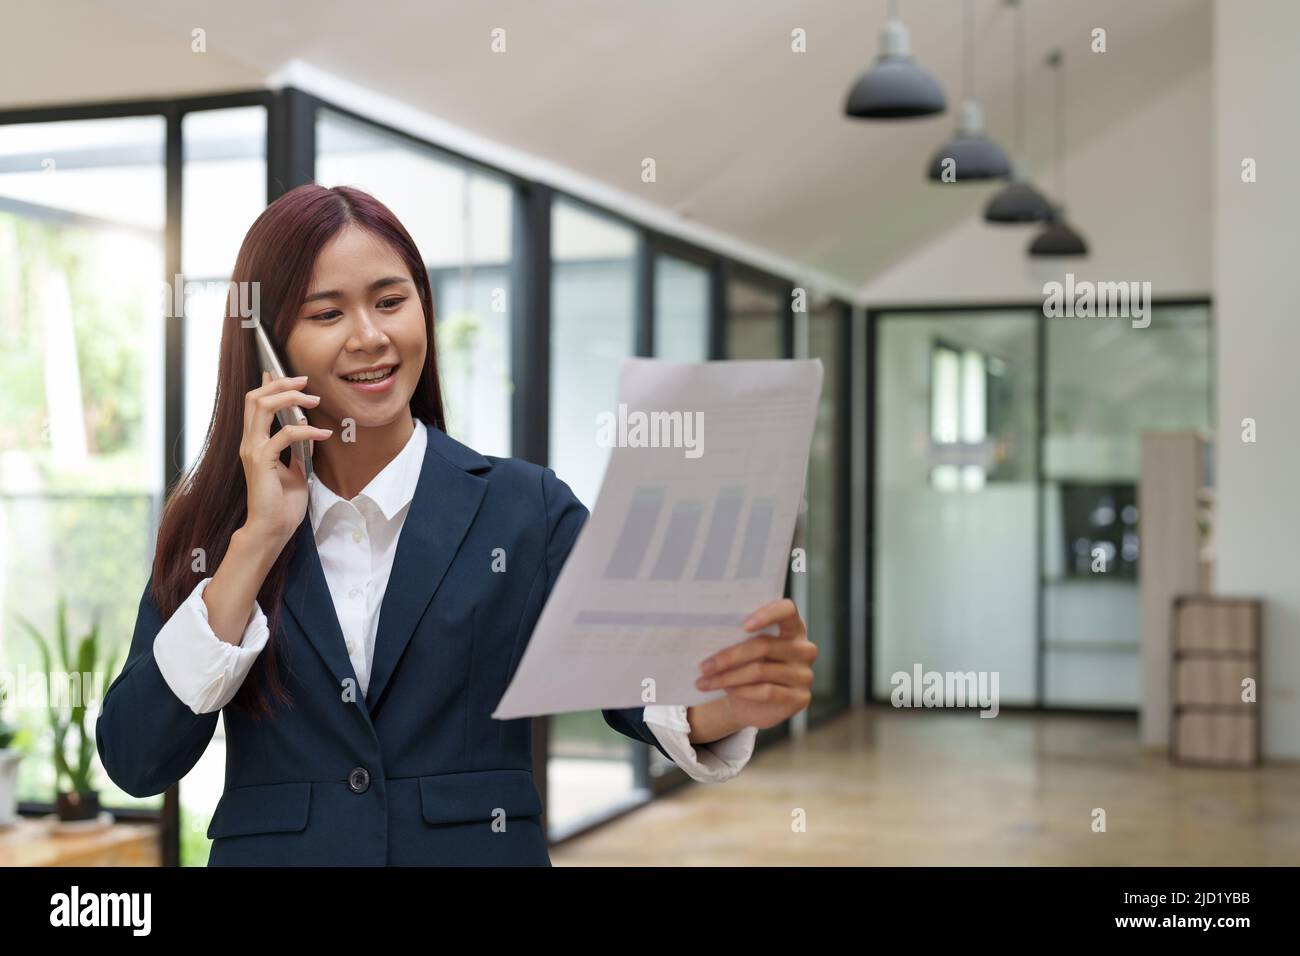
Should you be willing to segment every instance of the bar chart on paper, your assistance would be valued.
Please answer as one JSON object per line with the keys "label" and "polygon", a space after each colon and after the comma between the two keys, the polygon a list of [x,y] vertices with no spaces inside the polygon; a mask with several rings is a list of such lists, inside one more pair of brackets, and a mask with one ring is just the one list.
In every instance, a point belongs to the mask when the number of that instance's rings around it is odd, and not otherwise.
{"label": "bar chart on paper", "polygon": [[660,486],[637,486],[603,577],[607,580],[636,579],[663,522],[657,555],[646,568],[650,579],[657,581],[680,581],[684,576],[698,540],[701,549],[691,577],[698,581],[720,581],[726,579],[735,556],[733,575],[738,578],[758,578],[772,526],[775,499],[769,495],[755,498],[748,512],[742,543],[737,540],[741,514],[747,505],[742,486],[724,485],[708,505],[709,519],[705,529],[706,502],[699,499],[681,499],[666,507],[667,488]]}
{"label": "bar chart on paper", "polygon": [[741,623],[754,609],[782,596],[823,373],[819,361],[723,362],[687,364],[628,359],[620,381],[619,401],[634,409],[698,415],[700,451],[693,456],[667,442],[653,447],[614,447],[595,506],[555,584],[514,677],[495,714],[499,718],[646,703],[648,690],[656,703],[695,704],[720,696],[693,688],[699,659],[748,637]]}

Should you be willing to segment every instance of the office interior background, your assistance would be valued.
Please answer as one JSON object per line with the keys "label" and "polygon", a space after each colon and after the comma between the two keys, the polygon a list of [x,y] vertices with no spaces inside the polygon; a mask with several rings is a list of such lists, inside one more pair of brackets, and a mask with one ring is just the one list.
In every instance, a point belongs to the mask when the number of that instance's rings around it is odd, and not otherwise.
{"label": "office interior background", "polygon": [[[405,3],[84,0],[39,4],[3,1],[0,20],[0,665],[13,676],[42,667],[19,617],[53,637],[61,601],[74,639],[100,621],[100,664],[128,647],[165,492],[198,456],[211,410],[226,283],[244,232],[269,201],[301,182],[359,185],[391,207],[420,247],[431,279],[449,434],[481,452],[545,462],[592,506],[609,450],[594,443],[594,416],[613,407],[620,359],[821,359],[826,374],[795,542],[808,562],[788,583],[819,649],[812,705],[785,725],[761,731],[754,759],[733,781],[697,785],[655,751],[610,731],[597,712],[537,719],[536,774],[556,863],[1272,864],[1300,862],[1300,512],[1292,487],[1300,457],[1293,292],[1300,190],[1293,176],[1300,6],[1280,0],[1001,0]],[[197,767],[166,795],[133,799],[90,768],[112,826],[55,836],[56,778],[50,710],[8,701],[1,712],[25,744],[7,763],[20,820],[0,832],[0,863],[100,862],[203,866],[225,766],[221,725]],[[926,168],[954,134],[966,99],[981,105],[985,130],[1086,242],[1086,255],[1029,255],[1044,223],[988,223],[984,209],[1008,181],[931,181]],[[913,56],[946,92],[947,110],[924,119],[871,121],[845,114],[846,95],[875,59],[891,12],[908,26]],[[895,675],[924,671],[997,673],[1001,713],[893,706]],[[1069,273],[1079,282],[1150,283],[1150,321],[1048,316],[1043,287]],[[1205,665],[1188,660],[1196,627],[1238,642]],[[1222,692],[1245,674],[1258,690],[1250,702]],[[1212,687],[1198,704],[1196,674]]]}

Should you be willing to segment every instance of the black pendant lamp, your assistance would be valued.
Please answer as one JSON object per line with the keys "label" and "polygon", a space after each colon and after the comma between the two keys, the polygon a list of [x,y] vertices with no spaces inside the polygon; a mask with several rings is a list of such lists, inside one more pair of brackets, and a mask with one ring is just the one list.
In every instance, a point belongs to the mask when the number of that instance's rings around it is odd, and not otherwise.
{"label": "black pendant lamp", "polygon": [[1065,216],[1065,177],[1064,154],[1065,145],[1064,70],[1062,53],[1058,48],[1049,55],[1047,63],[1056,73],[1056,129],[1055,140],[1057,193],[1062,201],[1053,207],[1052,214],[1045,227],[1031,242],[1027,251],[1030,256],[1041,257],[1084,256],[1088,254],[1087,244],[1082,235],[1069,225]]}
{"label": "black pendant lamp", "polygon": [[1005,178],[1011,174],[1011,165],[1005,151],[984,134],[982,110],[974,98],[974,50],[972,1],[965,0],[965,48],[964,52],[965,98],[961,111],[959,128],[951,140],[937,151],[931,161],[928,172],[928,179],[938,182],[966,182]]}
{"label": "black pendant lamp", "polygon": [[1053,215],[1049,201],[1024,177],[1019,165],[1013,163],[1011,181],[991,198],[986,206],[984,214],[985,221],[994,224],[1022,224],[1048,221]]}
{"label": "black pendant lamp", "polygon": [[924,117],[944,112],[947,104],[942,88],[930,73],[921,67],[910,54],[910,35],[906,27],[897,17],[897,0],[891,0],[888,21],[881,35],[879,59],[856,81],[848,96],[844,112],[850,117],[868,119],[902,119]]}
{"label": "black pendant lamp", "polygon": [[1064,206],[1052,207],[1050,218],[1046,226],[1033,240],[1028,249],[1029,255],[1038,257],[1051,256],[1085,256],[1089,252],[1084,238],[1065,221]]}
{"label": "black pendant lamp", "polygon": [[[1013,161],[1008,184],[993,196],[985,207],[984,217],[986,222],[997,224],[1019,224],[1049,221],[1052,217],[1053,211],[1049,202],[1028,180],[1020,163]],[[1026,153],[1026,132],[1024,100],[1025,30],[1025,5],[1022,0],[1007,0],[1007,5],[1019,8],[1015,23],[1014,100],[1016,154],[1022,161]]]}

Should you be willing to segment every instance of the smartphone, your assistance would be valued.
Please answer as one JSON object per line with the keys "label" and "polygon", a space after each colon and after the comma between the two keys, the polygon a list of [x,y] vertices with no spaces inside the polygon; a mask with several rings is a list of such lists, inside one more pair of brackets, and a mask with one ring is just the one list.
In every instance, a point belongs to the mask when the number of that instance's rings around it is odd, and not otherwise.
{"label": "smartphone", "polygon": [[[273,379],[289,377],[283,364],[276,353],[263,326],[258,322],[254,327],[261,370],[269,373]],[[275,416],[282,427],[298,424],[303,425],[309,424],[307,417],[299,406],[294,405],[278,411]],[[292,442],[291,447],[303,464],[304,475],[310,480],[313,474],[311,463],[311,441]]]}

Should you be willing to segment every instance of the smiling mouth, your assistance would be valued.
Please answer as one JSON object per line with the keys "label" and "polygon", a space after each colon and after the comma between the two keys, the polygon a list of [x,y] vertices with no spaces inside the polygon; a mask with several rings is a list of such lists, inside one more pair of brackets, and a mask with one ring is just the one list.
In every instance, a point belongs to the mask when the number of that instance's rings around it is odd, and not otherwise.
{"label": "smiling mouth", "polygon": [[396,372],[397,365],[394,365],[378,369],[358,372],[340,376],[344,380],[352,383],[363,384],[370,384],[384,381],[392,376]]}

